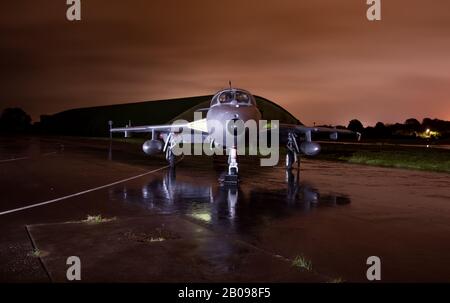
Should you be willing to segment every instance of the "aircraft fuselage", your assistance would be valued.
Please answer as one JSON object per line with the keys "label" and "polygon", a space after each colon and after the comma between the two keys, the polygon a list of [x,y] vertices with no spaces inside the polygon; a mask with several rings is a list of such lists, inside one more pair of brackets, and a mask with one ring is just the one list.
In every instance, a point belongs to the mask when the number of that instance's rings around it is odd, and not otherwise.
{"label": "aircraft fuselage", "polygon": [[206,119],[208,132],[215,143],[226,147],[231,143],[227,140],[227,136],[234,136],[232,124],[238,122],[245,124],[249,121],[254,121],[257,126],[261,118],[261,113],[256,104],[254,97],[249,92],[238,89],[229,89],[217,93],[212,99],[210,108],[207,113]]}

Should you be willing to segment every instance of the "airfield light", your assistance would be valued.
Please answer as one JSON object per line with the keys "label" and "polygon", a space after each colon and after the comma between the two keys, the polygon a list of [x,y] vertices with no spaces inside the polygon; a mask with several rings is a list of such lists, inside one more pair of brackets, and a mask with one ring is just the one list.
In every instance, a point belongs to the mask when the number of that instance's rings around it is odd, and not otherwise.
{"label": "airfield light", "polygon": [[429,138],[433,137],[437,138],[441,136],[442,135],[438,132],[440,131],[434,131],[429,128],[427,128],[423,133],[419,133],[419,136],[422,138]]}

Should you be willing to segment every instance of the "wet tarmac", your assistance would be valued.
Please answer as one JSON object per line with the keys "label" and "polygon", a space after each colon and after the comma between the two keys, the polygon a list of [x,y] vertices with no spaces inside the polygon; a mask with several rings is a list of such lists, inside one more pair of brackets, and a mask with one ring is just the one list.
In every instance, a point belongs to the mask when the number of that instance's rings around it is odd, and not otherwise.
{"label": "wet tarmac", "polygon": [[[301,173],[287,174],[283,167],[261,168],[257,158],[240,158],[241,185],[237,188],[221,186],[217,180],[225,168],[225,158],[187,157],[180,160],[175,170],[167,169],[163,157],[149,157],[142,154],[139,145],[119,143],[100,140],[49,137],[45,138],[5,137],[0,140],[0,282],[32,282],[65,281],[66,258],[71,255],[80,256],[83,266],[83,281],[180,281],[244,281],[295,282],[366,281],[367,257],[376,256],[381,258],[382,281],[389,282],[427,281],[450,282],[450,176],[446,174],[383,168],[313,160],[303,160]],[[94,223],[84,222],[88,215],[101,215],[107,222]],[[304,261],[311,266],[293,266],[295,259]]]}

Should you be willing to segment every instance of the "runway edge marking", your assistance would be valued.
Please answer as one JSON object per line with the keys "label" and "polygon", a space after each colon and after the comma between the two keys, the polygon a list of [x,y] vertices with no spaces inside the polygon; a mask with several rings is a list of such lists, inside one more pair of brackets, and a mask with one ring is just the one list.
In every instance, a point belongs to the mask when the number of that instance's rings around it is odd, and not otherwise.
{"label": "runway edge marking", "polygon": [[[1,163],[5,163],[17,161],[24,160],[32,159],[34,157],[28,156],[24,157],[21,157],[5,159],[1,159],[0,162]],[[59,153],[56,151],[53,152],[50,152],[38,155],[38,156],[43,157]]]}
{"label": "runway edge marking", "polygon": [[[71,198],[82,195],[99,190],[110,187],[115,185],[133,180],[165,169],[171,166],[167,165],[151,171],[150,171],[131,177],[117,181],[104,185],[79,192],[58,198],[38,203],[29,205],[22,207],[1,212],[0,211],[0,216],[17,212],[41,206],[50,204]],[[182,157],[177,163],[183,160]]]}

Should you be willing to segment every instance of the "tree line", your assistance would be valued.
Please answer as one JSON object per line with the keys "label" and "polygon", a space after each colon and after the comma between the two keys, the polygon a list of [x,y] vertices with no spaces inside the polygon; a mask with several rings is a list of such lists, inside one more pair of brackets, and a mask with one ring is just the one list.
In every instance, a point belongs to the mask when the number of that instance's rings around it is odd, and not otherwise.
{"label": "tree line", "polygon": [[[362,134],[364,138],[384,139],[395,138],[434,138],[439,139],[450,138],[450,121],[446,121],[438,119],[425,118],[421,122],[414,118],[409,118],[404,123],[386,124],[379,122],[374,126],[369,126],[365,127],[357,118],[350,121],[347,127],[341,126],[337,128],[345,128]],[[32,118],[22,108],[5,108],[0,115],[0,131],[14,133],[26,133],[34,131],[39,131],[39,123],[31,124]]]}
{"label": "tree line", "polygon": [[409,118],[402,123],[386,124],[382,122],[378,122],[373,126],[364,127],[360,121],[356,119],[350,121],[347,127],[350,130],[359,132],[366,138],[430,138],[439,139],[450,138],[450,121],[447,121],[438,119],[424,118],[421,122],[414,118]]}

